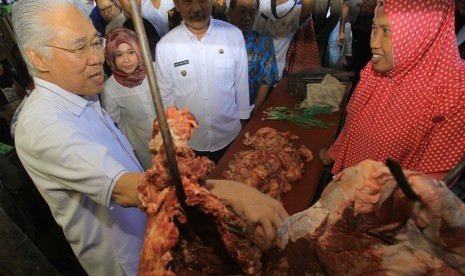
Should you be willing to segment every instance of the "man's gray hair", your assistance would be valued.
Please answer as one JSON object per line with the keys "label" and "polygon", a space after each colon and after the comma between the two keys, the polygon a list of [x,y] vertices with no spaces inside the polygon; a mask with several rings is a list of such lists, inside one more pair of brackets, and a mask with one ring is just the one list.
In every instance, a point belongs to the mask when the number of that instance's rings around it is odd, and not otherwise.
{"label": "man's gray hair", "polygon": [[25,54],[25,49],[33,49],[38,53],[48,58],[52,57],[51,56],[50,48],[43,46],[54,38],[54,31],[49,24],[45,24],[47,18],[57,12],[58,8],[65,6],[76,6],[83,12],[83,7],[79,0],[22,0],[14,3],[12,11],[12,19],[13,27],[18,46],[22,56],[27,65],[30,76],[38,76],[39,72],[38,69],[33,66]]}

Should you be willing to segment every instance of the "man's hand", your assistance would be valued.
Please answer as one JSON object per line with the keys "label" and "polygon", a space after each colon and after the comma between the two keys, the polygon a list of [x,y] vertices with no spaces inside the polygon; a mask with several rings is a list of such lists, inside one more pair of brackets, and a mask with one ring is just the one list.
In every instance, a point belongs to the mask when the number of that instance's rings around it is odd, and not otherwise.
{"label": "man's hand", "polygon": [[232,209],[234,213],[246,221],[246,232],[253,233],[253,239],[258,246],[265,250],[269,249],[274,245],[278,229],[284,220],[289,216],[280,202],[262,193],[254,188],[238,182],[226,180],[207,180],[206,187],[212,193],[218,197],[221,202]]}
{"label": "man's hand", "polygon": [[112,200],[118,204],[124,207],[135,207],[141,204],[140,200],[138,196],[138,187],[139,183],[144,179],[145,173],[131,173],[127,172],[122,175],[117,181],[113,190],[112,195]]}
{"label": "man's hand", "polygon": [[344,0],[342,10],[339,24],[340,24],[339,34],[338,39],[338,44],[341,48],[343,46],[345,38],[345,25],[349,12],[350,5],[348,0]]}
{"label": "man's hand", "polygon": [[328,148],[321,148],[319,152],[319,156],[321,160],[324,165],[329,165],[333,163],[334,161],[328,154]]}
{"label": "man's hand", "polygon": [[345,38],[345,36],[344,32],[340,32],[338,38],[338,44],[341,48],[343,46]]}
{"label": "man's hand", "polygon": [[258,111],[266,99],[267,96],[269,91],[270,91],[270,85],[261,85],[257,94],[257,96],[254,104],[255,106],[254,111],[253,109],[252,115],[255,115]]}

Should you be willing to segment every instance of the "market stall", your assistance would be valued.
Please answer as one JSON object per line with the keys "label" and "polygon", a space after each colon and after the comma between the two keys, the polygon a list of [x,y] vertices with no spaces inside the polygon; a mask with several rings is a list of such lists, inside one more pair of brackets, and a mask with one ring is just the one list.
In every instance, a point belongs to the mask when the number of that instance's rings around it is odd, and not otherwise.
{"label": "market stall", "polygon": [[289,214],[293,214],[309,207],[317,189],[318,183],[323,172],[324,166],[318,157],[318,153],[320,149],[331,145],[337,133],[338,127],[341,121],[344,109],[348,99],[348,95],[351,88],[351,83],[346,84],[346,90],[344,98],[338,111],[331,114],[318,115],[317,118],[332,125],[326,128],[314,127],[304,127],[296,125],[286,121],[262,120],[264,111],[271,107],[276,107],[285,106],[291,108],[301,102],[288,94],[288,78],[283,78],[271,93],[266,101],[256,115],[253,116],[221,159],[212,173],[210,178],[223,178],[223,172],[228,169],[228,165],[236,153],[250,148],[242,143],[245,134],[248,132],[252,134],[262,127],[270,127],[275,129],[280,132],[285,132],[289,131],[293,134],[297,135],[298,139],[292,142],[297,146],[302,145],[307,146],[315,156],[312,161],[305,163],[301,179],[292,184],[292,189],[284,194],[283,201],[285,207]]}

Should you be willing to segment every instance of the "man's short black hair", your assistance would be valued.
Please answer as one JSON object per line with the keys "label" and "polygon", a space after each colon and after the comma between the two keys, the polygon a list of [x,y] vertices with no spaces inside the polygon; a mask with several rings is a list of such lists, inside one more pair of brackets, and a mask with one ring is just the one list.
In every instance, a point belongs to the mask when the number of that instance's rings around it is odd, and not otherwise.
{"label": "man's short black hair", "polygon": [[[236,4],[237,0],[230,0],[229,8],[230,7],[231,9],[235,9],[234,8]],[[258,10],[260,2],[260,0],[256,0],[257,4],[257,10]]]}

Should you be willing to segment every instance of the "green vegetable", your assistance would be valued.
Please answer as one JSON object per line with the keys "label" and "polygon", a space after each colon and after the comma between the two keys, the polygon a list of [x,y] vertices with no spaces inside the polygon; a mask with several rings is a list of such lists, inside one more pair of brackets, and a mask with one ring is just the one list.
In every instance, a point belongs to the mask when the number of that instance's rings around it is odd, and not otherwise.
{"label": "green vegetable", "polygon": [[300,107],[298,104],[293,111],[287,107],[273,107],[264,112],[264,116],[261,120],[285,120],[298,125],[306,127],[312,127],[310,126],[319,127],[329,127],[331,124],[322,121],[314,118],[315,115],[322,114],[328,114],[332,113],[330,107],[310,106],[312,107]]}
{"label": "green vegetable", "polygon": [[2,16],[2,15],[11,13],[11,12],[13,5],[8,5],[0,4],[0,16]]}

